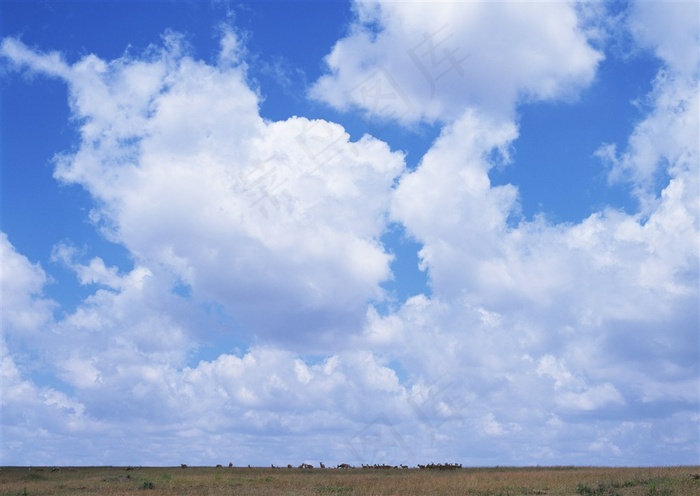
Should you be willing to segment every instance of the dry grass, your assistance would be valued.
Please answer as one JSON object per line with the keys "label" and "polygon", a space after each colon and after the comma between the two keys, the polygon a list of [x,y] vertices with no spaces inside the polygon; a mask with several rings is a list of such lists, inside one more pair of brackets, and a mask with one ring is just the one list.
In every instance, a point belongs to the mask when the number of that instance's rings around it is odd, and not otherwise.
{"label": "dry grass", "polygon": [[114,467],[94,467],[62,468],[55,472],[50,468],[2,467],[0,471],[0,496],[41,495],[101,495],[114,496],[129,495],[152,496],[179,495],[295,495],[302,496],[313,495],[370,496],[374,495],[515,496],[535,495],[562,496],[700,496],[700,480],[691,475],[700,473],[700,467],[620,468],[555,467],[549,468],[468,468],[451,471],[441,471],[410,469],[379,470],[369,469],[315,469],[311,470],[252,468],[138,468],[131,470]]}

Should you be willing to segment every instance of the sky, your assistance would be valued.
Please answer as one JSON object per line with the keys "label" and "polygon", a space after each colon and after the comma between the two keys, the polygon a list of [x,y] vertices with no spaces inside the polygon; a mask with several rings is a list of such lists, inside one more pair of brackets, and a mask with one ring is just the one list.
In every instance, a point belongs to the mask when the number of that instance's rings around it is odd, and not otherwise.
{"label": "sky", "polygon": [[2,93],[2,277],[2,407],[0,465],[293,465],[461,463],[467,466],[591,465],[628,466],[700,464],[699,153],[699,5],[695,2],[300,2],[170,1],[148,2],[3,1],[0,7],[0,85]]}

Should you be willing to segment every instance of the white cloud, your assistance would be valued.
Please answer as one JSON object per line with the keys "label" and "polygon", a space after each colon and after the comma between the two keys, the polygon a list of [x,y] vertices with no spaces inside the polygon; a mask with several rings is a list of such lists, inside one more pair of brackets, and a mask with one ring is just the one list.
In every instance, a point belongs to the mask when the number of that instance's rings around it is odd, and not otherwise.
{"label": "white cloud", "polygon": [[[3,339],[0,345],[0,381],[1,389],[0,400],[3,414],[2,425],[3,442],[0,451],[0,457],[6,464],[10,459],[13,463],[30,465],[53,464],[57,461],[56,445],[73,433],[88,433],[95,428],[96,424],[84,415],[86,407],[64,393],[49,387],[40,388],[30,380],[26,380]],[[28,446],[35,447],[29,451]]]}
{"label": "white cloud", "polygon": [[700,10],[696,2],[654,2],[638,1],[631,5],[628,22],[632,33],[640,46],[654,50],[658,57],[666,63],[670,71],[686,77],[697,78],[700,67],[700,25],[698,21]]}
{"label": "white cloud", "polygon": [[[487,306],[487,310],[496,312],[538,309],[566,319],[558,325],[599,325],[608,319],[641,320],[669,318],[673,307],[697,294],[698,211],[697,138],[682,132],[670,144],[663,141],[668,126],[662,124],[672,116],[654,111],[635,130],[625,161],[636,166],[641,159],[635,148],[636,136],[647,136],[647,143],[663,142],[668,154],[679,158],[665,162],[657,157],[657,167],[664,167],[670,178],[648,208],[632,215],[609,209],[594,214],[577,224],[552,224],[542,217],[509,225],[509,216],[517,213],[517,189],[511,185],[492,187],[487,173],[494,164],[490,157],[494,150],[507,150],[517,135],[513,124],[499,124],[474,112],[469,112],[445,129],[415,171],[403,176],[394,196],[391,213],[423,246],[420,253],[422,267],[429,273],[433,294],[443,301],[464,298]],[[674,125],[697,128],[697,114],[689,110],[679,115]],[[595,316],[597,323],[586,319]]]}
{"label": "white cloud", "polygon": [[17,39],[9,38],[4,38],[0,46],[1,53],[14,64],[15,68],[26,67],[30,67],[33,72],[41,73],[56,77],[67,77],[70,71],[68,64],[63,59],[62,55],[58,52],[53,52],[46,54],[39,54],[32,50]]}
{"label": "white cloud", "polygon": [[663,184],[665,174],[669,174],[681,182],[685,182],[684,176],[692,181],[696,171],[694,167],[700,155],[698,142],[696,138],[700,132],[697,115],[697,109],[700,104],[697,80],[686,80],[678,74],[664,69],[657,76],[650,99],[650,112],[646,118],[638,124],[629,139],[628,145],[624,153],[618,153],[616,144],[605,144],[598,150],[597,154],[611,165],[609,177],[612,182],[627,182],[631,183],[644,211],[657,207],[656,197],[659,184]]}
{"label": "white cloud", "polygon": [[243,57],[245,53],[245,49],[238,35],[233,31],[231,27],[227,25],[223,25],[221,28],[221,33],[219,63],[223,65],[237,65],[243,62]]}
{"label": "white cloud", "polygon": [[[90,215],[107,237],[126,246],[134,258],[134,268],[124,273],[97,256],[83,264],[76,250],[65,244],[57,244],[51,257],[74,271],[81,285],[98,285],[76,310],[57,321],[42,322],[50,330],[32,351],[72,393],[87,418],[97,418],[113,435],[164,424],[181,432],[164,442],[177,443],[180,435],[212,435],[217,427],[229,441],[272,428],[291,435],[323,426],[345,425],[347,430],[336,435],[337,456],[342,458],[353,432],[380,413],[376,408],[407,406],[396,373],[369,350],[328,355],[322,364],[307,364],[293,353],[272,347],[256,347],[241,355],[222,354],[216,359],[186,366],[201,345],[235,330],[230,318],[250,336],[257,334],[304,349],[346,348],[345,344],[324,339],[334,331],[358,332],[371,300],[384,297],[379,284],[388,278],[391,258],[380,243],[393,182],[404,168],[403,157],[368,135],[352,143],[341,125],[298,117],[281,122],[264,122],[258,114],[258,96],[246,86],[243,66],[230,66],[234,46],[228,33],[223,42],[227,63],[215,68],[183,55],[175,34],[167,35],[165,50],[151,49],[149,57],[106,62],[93,55],[49,74],[63,77],[69,85],[71,108],[80,125],[82,141],[76,152],[59,157],[55,174],[62,182],[82,184],[94,197],[98,205]],[[3,42],[4,55],[41,72],[52,62],[14,40]],[[39,293],[46,278],[9,245],[5,252],[22,263],[22,283],[28,296]],[[215,316],[203,315],[211,301],[225,310],[226,326]],[[191,286],[192,300],[172,292],[176,284]],[[75,462],[97,455],[81,442],[84,452],[67,458]],[[254,451],[240,451],[239,463],[256,456]],[[215,456],[226,456],[227,440],[223,440]],[[8,447],[22,437],[8,431]],[[134,448],[146,460],[151,447]],[[31,302],[22,300],[16,308],[31,309]],[[45,425],[49,420],[38,414],[35,425]],[[326,439],[317,438],[318,449],[327,449]],[[86,430],[75,429],[76,440],[86,436]],[[287,456],[299,456],[291,447]]]}
{"label": "white cloud", "polygon": [[[494,166],[493,151],[507,152],[517,135],[516,125],[471,110],[444,129],[416,170],[402,176],[392,203],[392,215],[420,244],[421,269],[428,271],[432,295],[409,300],[397,314],[400,322],[386,320],[365,335],[371,340],[385,328],[399,329],[403,340],[419,342],[418,346],[385,343],[414,374],[437,378],[446,369],[456,390],[477,395],[474,404],[491,406],[476,423],[489,434],[501,433],[504,425],[536,425],[554,416],[565,423],[553,436],[563,442],[568,428],[580,435],[589,429],[579,422],[580,415],[629,418],[630,430],[650,439],[645,412],[654,408],[665,419],[663,428],[688,433],[694,428],[690,418],[674,424],[671,403],[687,414],[697,407],[698,242],[700,238],[698,207],[697,79],[690,84],[669,66],[662,71],[649,98],[649,115],[635,127],[623,155],[613,154],[613,168],[634,184],[641,203],[639,212],[630,214],[606,208],[575,224],[555,224],[541,216],[529,221],[518,217],[518,190],[513,186],[492,186],[487,172]],[[588,456],[603,447],[608,456],[619,456],[615,448],[631,434],[611,431],[606,426],[595,436],[606,441],[589,446]],[[545,458],[557,442],[548,434],[541,454]],[[537,447],[534,434],[528,442]],[[414,313],[420,301],[420,317]],[[693,390],[687,397],[681,391]]]}
{"label": "white cloud", "polygon": [[[125,245],[144,265],[163,267],[192,288],[193,296],[221,304],[251,332],[288,340],[359,325],[370,301],[384,298],[380,283],[390,277],[390,257],[378,241],[384,229],[391,185],[404,166],[402,154],[391,152],[387,145],[367,136],[352,143],[341,125],[297,117],[280,122],[263,122],[258,113],[258,96],[246,85],[244,66],[212,67],[182,54],[175,35],[170,34],[167,47],[143,59],[122,58],[108,63],[91,54],[61,73],[69,85],[73,114],[79,121],[82,140],[77,152],[60,156],[55,174],[60,181],[84,185],[99,203],[92,215],[111,239]],[[4,42],[4,54],[40,72],[50,62],[13,40]],[[98,282],[113,287],[115,275],[94,259],[88,267],[77,268],[82,282]],[[226,50],[233,50],[232,33],[226,33],[223,43]],[[294,329],[287,326],[292,319],[298,321]]]}
{"label": "white cloud", "polygon": [[359,107],[372,117],[393,119],[406,123],[422,120],[443,122],[453,120],[468,108],[476,108],[505,117],[511,117],[517,102],[524,100],[545,100],[574,97],[577,90],[591,83],[602,54],[591,47],[580,25],[575,7],[570,3],[464,2],[445,3],[363,1],[352,4],[356,14],[348,36],[338,41],[325,60],[330,73],[318,79],[310,94],[340,109]]}
{"label": "white cloud", "polygon": [[[69,244],[57,244],[52,257],[73,270],[81,284],[95,289],[73,312],[56,319],[42,290],[50,278],[2,237],[3,329],[12,329],[2,347],[3,460],[50,465],[61,452],[65,463],[289,463],[312,462],[423,463],[435,457],[474,463],[601,463],[658,464],[658,452],[672,453],[666,463],[687,463],[697,452],[698,185],[697,118],[697,88],[678,75],[673,60],[654,84],[646,119],[637,126],[625,150],[609,154],[613,170],[639,187],[645,202],[636,214],[604,209],[573,225],[518,218],[518,187],[492,185],[488,175],[495,161],[506,161],[519,131],[510,114],[519,98],[557,99],[590,82],[600,55],[587,45],[570,4],[549,4],[526,10],[514,4],[461,4],[463,12],[441,4],[425,16],[423,4],[357,4],[360,23],[380,23],[378,31],[358,25],[332,52],[328,61],[339,72],[318,82],[317,93],[342,108],[359,77],[402,87],[393,107],[365,109],[377,116],[450,121],[414,172],[405,172],[403,156],[369,135],[353,142],[340,124],[297,117],[273,123],[260,118],[258,96],[247,84],[241,44],[226,30],[217,67],[191,58],[173,33],[144,57],[104,61],[93,54],[70,66],[56,54],[40,54],[11,39],[3,41],[2,53],[22,67],[65,79],[82,137],[76,151],[57,160],[56,178],[84,186],[97,201],[92,217],[107,237],[127,247],[135,266],[121,271],[98,256],[83,260]],[[389,278],[391,257],[379,241],[389,217],[421,244],[420,267],[428,273],[432,293],[415,295],[383,315],[369,304],[383,298],[381,283]],[[434,42],[445,24],[460,48],[482,47],[463,61],[482,72],[464,92],[457,72],[434,81],[434,91],[409,54],[425,31]],[[48,370],[55,384],[44,386],[27,378],[35,366]],[[25,363],[27,343],[15,337],[29,331],[41,333]],[[653,188],[646,183],[659,170],[668,175]],[[29,444],[42,447],[30,461],[23,453]],[[513,47],[497,58],[492,55],[499,42]],[[367,69],[357,69],[369,54],[376,56]],[[213,356],[201,350],[220,338]],[[180,296],[180,287],[189,286],[191,297]],[[519,56],[541,54],[536,62]]]}
{"label": "white cloud", "polygon": [[51,319],[53,310],[57,304],[44,296],[44,286],[49,282],[49,278],[41,267],[37,264],[33,264],[24,256],[16,251],[8,239],[6,233],[0,233],[0,273],[2,296],[0,304],[0,310],[3,332],[9,334],[22,334],[34,331],[38,331]]}
{"label": "white cloud", "polygon": [[565,365],[549,354],[541,358],[536,371],[539,376],[547,375],[554,379],[554,388],[557,392],[555,402],[564,409],[577,410],[595,410],[601,408],[610,403],[624,403],[624,399],[612,384],[608,383],[590,387],[583,378],[574,376]]}
{"label": "white cloud", "polygon": [[[609,178],[612,182],[626,181],[631,183],[642,206],[642,212],[658,207],[657,192],[664,184],[663,174],[670,174],[675,192],[684,196],[684,200],[693,212],[697,207],[697,165],[700,158],[700,144],[697,137],[700,133],[697,108],[700,104],[698,86],[698,76],[700,72],[700,26],[697,21],[698,15],[698,5],[692,2],[636,2],[631,6],[627,22],[630,30],[639,45],[653,51],[662,61],[664,65],[655,78],[653,89],[646,103],[649,112],[646,118],[636,126],[624,151],[618,154],[616,144],[605,144],[597,153],[611,165]],[[663,194],[671,194],[670,190]]]}
{"label": "white cloud", "polygon": [[88,265],[84,265],[74,262],[76,254],[76,249],[64,243],[60,243],[54,247],[51,257],[52,261],[61,262],[76,272],[80,283],[83,285],[92,284],[100,284],[115,289],[119,289],[121,280],[119,276],[117,267],[107,267],[102,259],[98,257],[93,258]]}

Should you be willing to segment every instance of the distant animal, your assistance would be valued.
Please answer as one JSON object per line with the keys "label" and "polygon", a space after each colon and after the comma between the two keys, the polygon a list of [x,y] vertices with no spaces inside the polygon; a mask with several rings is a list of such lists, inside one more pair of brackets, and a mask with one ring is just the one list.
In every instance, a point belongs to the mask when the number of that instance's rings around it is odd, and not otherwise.
{"label": "distant animal", "polygon": [[184,469],[188,468],[188,465],[183,463],[182,465],[181,463],[181,468]]}
{"label": "distant animal", "polygon": [[337,466],[338,469],[351,469],[352,467],[352,466],[346,463],[342,463]]}
{"label": "distant animal", "polygon": [[326,468],[324,464],[322,463],[324,462],[320,462],[319,464],[320,468],[324,469]]}
{"label": "distant animal", "polygon": [[230,468],[234,467],[233,466],[232,462],[229,462],[228,467]]}
{"label": "distant animal", "polygon": [[222,468],[222,465],[221,464],[217,464],[216,467],[217,468]]}

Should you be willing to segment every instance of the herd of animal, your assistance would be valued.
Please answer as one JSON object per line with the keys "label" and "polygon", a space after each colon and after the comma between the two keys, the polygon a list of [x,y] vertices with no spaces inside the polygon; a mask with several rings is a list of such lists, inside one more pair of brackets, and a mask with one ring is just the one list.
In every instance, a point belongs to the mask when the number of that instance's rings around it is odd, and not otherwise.
{"label": "herd of animal", "polygon": [[[454,470],[461,469],[463,465],[456,463],[429,463],[431,464],[424,465],[418,464],[416,468],[423,470]],[[377,469],[381,470],[392,469],[409,469],[410,467],[404,464],[398,465],[374,464],[375,465],[363,464],[361,466],[362,469]],[[330,468],[350,470],[357,468],[347,463],[338,464],[336,467],[328,467],[321,461],[318,468],[323,469]],[[314,465],[307,463],[302,463],[296,467],[289,463],[286,468],[291,469],[296,468],[310,470],[315,468]],[[284,467],[273,465],[272,463],[271,468],[275,469],[279,469]],[[188,468],[188,464],[181,464],[181,468]],[[215,468],[222,468],[222,464],[217,464]],[[232,468],[233,464],[229,462],[228,467]],[[252,468],[249,464],[247,468]]]}

